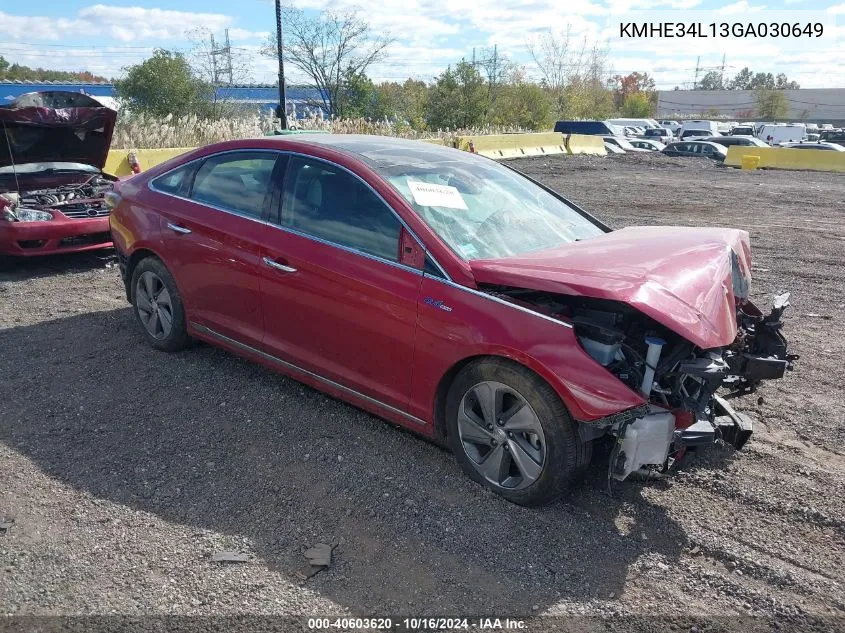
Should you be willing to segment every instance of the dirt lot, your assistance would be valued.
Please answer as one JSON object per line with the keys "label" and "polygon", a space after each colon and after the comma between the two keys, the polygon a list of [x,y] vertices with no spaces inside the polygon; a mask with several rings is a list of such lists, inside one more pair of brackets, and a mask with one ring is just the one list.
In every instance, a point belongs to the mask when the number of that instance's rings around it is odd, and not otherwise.
{"label": "dirt lot", "polygon": [[[169,356],[146,346],[122,294],[117,268],[107,266],[102,254],[16,264],[0,273],[0,516],[15,522],[0,538],[0,614],[227,614],[486,615],[534,617],[534,625],[595,631],[614,627],[613,620],[554,620],[553,614],[715,616],[698,629],[747,627],[738,616],[752,614],[776,617],[787,630],[831,630],[845,623],[845,398],[842,375],[845,352],[845,179],[842,175],[725,170],[697,160],[631,155],[616,158],[552,157],[511,162],[618,227],[633,224],[717,225],[750,229],[754,251],[755,297],[761,304],[782,287],[794,293],[786,331],[801,358],[794,373],[738,404],[756,420],[755,434],[743,453],[717,448],[696,456],[669,480],[617,482],[609,495],[600,456],[584,487],[565,501],[536,511],[510,505],[464,478],[448,452],[279,375],[206,345]],[[300,577],[304,548],[321,541],[335,545],[333,567],[307,580]],[[220,549],[246,552],[249,562],[225,565],[209,560]],[[691,630],[689,621],[681,620],[677,630]]]}

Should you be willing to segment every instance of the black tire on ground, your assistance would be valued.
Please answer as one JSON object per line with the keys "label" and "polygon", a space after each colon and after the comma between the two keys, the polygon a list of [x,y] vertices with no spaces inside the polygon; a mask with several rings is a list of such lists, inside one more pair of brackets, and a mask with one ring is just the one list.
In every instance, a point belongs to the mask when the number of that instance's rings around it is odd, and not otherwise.
{"label": "black tire on ground", "polygon": [[[132,307],[137,321],[151,346],[162,351],[173,352],[183,349],[190,341],[187,333],[185,312],[181,297],[173,277],[161,260],[155,257],[147,257],[137,263],[134,268],[130,285]],[[148,330],[143,321],[139,312],[137,289],[140,277],[146,272],[150,272],[160,279],[167,291],[172,309],[172,322],[170,332],[163,338],[156,338]]]}
{"label": "black tire on ground", "polygon": [[[484,485],[506,499],[516,504],[526,506],[540,506],[550,503],[570,491],[572,487],[580,481],[590,461],[592,454],[592,442],[585,442],[580,439],[576,422],[572,419],[563,403],[549,384],[527,368],[511,361],[491,357],[473,361],[460,371],[449,388],[445,407],[447,442],[465,473],[473,480]],[[518,392],[535,411],[542,427],[546,446],[545,459],[540,476],[527,487],[520,489],[510,489],[493,484],[477,471],[463,446],[458,431],[458,408],[465,394],[473,387],[485,381],[492,381],[502,383]]]}

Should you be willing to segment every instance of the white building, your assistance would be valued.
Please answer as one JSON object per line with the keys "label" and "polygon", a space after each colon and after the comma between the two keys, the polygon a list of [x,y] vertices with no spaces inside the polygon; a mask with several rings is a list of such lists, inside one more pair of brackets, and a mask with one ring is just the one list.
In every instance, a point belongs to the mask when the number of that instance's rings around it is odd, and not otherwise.
{"label": "white building", "polygon": [[[752,90],[674,90],[658,92],[658,119],[696,118],[721,118],[735,120],[754,120],[758,117],[756,93]],[[845,87],[832,89],[804,89],[783,91],[790,109],[785,121],[798,121],[839,123],[845,123]]]}

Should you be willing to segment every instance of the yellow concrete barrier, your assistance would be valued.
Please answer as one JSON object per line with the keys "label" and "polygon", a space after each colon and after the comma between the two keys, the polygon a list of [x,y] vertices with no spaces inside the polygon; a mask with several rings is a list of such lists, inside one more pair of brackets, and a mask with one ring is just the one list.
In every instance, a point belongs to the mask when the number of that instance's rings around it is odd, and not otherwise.
{"label": "yellow concrete barrier", "polygon": [[845,152],[840,152],[829,150],[801,149],[770,147],[758,147],[730,146],[724,165],[749,169],[757,168],[841,172],[845,173]]}
{"label": "yellow concrete barrier", "polygon": [[605,148],[603,139],[599,136],[574,134],[565,135],[565,145],[569,154],[588,154],[605,156],[608,152]]}
{"label": "yellow concrete barrier", "polygon": [[532,133],[470,136],[461,136],[457,138],[456,148],[466,151],[473,151],[478,154],[492,158],[512,158],[524,156],[533,156],[566,153],[566,148],[563,142],[563,134],[550,132],[548,133]]}
{"label": "yellow concrete barrier", "polygon": [[196,148],[164,148],[160,149],[140,149],[136,150],[120,149],[110,149],[103,171],[120,177],[133,174],[128,158],[130,153],[134,153],[142,172],[183,153],[191,151]]}
{"label": "yellow concrete barrier", "polygon": [[758,168],[760,163],[760,156],[742,154],[741,159],[741,168],[744,170],[753,170]]}

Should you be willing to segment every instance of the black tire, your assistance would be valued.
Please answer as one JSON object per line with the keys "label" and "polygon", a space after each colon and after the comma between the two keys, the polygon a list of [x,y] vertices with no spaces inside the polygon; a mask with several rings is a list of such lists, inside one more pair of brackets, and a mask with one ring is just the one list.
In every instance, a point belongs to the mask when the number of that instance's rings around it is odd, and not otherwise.
{"label": "black tire", "polygon": [[[556,393],[544,380],[525,367],[505,359],[483,358],[472,362],[461,370],[450,386],[445,406],[447,442],[463,470],[470,478],[515,504],[526,506],[540,506],[550,503],[570,491],[581,479],[592,457],[592,443],[580,440],[577,425]],[[493,484],[477,471],[465,449],[458,430],[458,411],[463,398],[472,387],[487,381],[502,383],[520,394],[531,407],[539,420],[545,440],[545,457],[540,476],[524,489],[510,489]]]}
{"label": "black tire", "polygon": [[[182,300],[174,279],[164,264],[157,257],[146,257],[134,267],[130,284],[131,302],[136,319],[151,346],[162,351],[173,352],[180,350],[187,346],[189,339],[187,332],[185,312]],[[142,317],[139,309],[138,284],[142,276],[147,272],[151,273],[160,280],[169,295],[172,317],[170,331],[162,337],[155,337],[148,329]]]}

